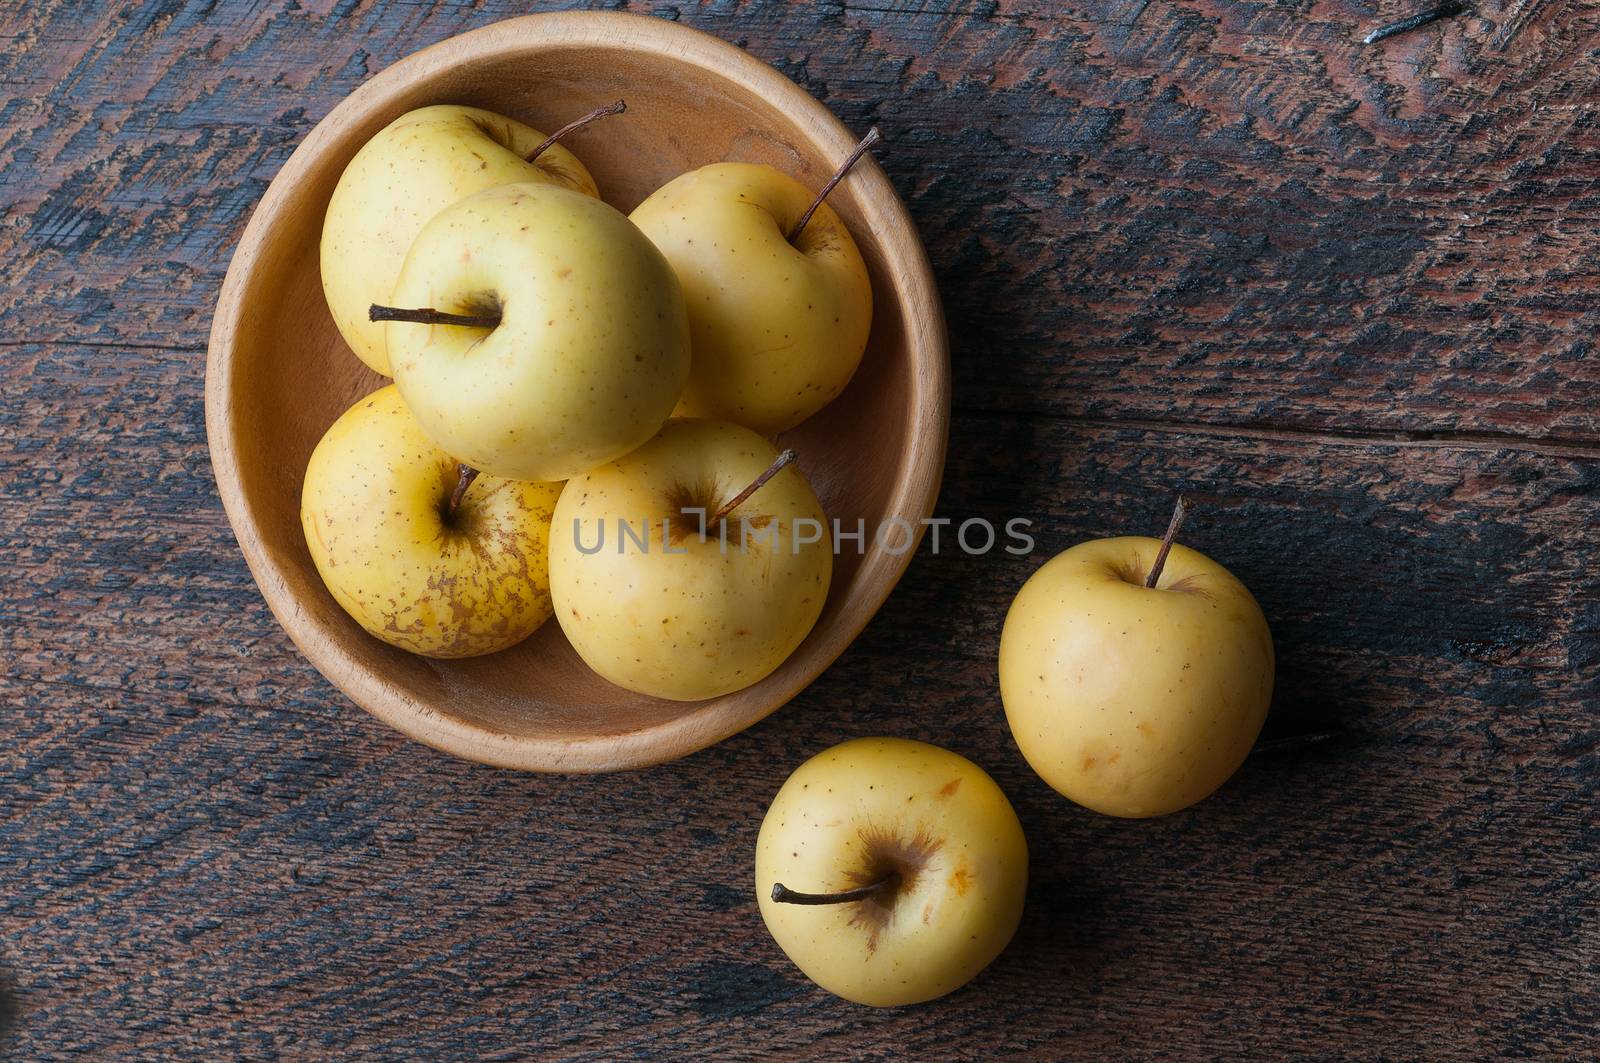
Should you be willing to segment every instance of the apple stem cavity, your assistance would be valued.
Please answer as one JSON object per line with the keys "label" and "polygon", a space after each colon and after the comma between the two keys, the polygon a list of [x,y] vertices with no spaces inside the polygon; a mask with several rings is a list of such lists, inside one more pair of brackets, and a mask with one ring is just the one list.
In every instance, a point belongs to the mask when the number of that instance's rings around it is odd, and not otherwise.
{"label": "apple stem cavity", "polygon": [[900,883],[899,873],[892,872],[879,881],[853,889],[829,893],[808,893],[792,890],[780,883],[775,883],[771,892],[771,898],[774,902],[807,905],[822,905],[846,903],[867,899],[882,890],[891,889]]}
{"label": "apple stem cavity", "polygon": [[713,527],[721,524],[731,512],[747,500],[781,470],[796,460],[796,452],[792,449],[786,449],[778,455],[771,465],[732,499],[719,508],[708,524]]}
{"label": "apple stem cavity", "polygon": [[462,463],[458,467],[458,480],[449,500],[446,515],[447,521],[454,518],[466,492],[480,473],[477,469]]}
{"label": "apple stem cavity", "polygon": [[401,308],[372,304],[369,308],[369,320],[375,322],[399,322],[435,325],[453,325],[494,330],[501,322],[500,314],[476,315],[454,314],[431,308]]}
{"label": "apple stem cavity", "polygon": [[612,103],[598,108],[574,120],[548,136],[530,154],[525,157],[525,161],[531,163],[535,161],[550,147],[569,134],[581,129],[600,118],[622,113],[626,110],[626,102],[620,99]]}
{"label": "apple stem cavity", "polygon": [[1171,519],[1161,541],[1161,545],[1144,584],[1148,590],[1156,587],[1176,536],[1187,514],[1189,506],[1186,498],[1180,495],[1177,499]]}
{"label": "apple stem cavity", "polygon": [[881,140],[881,133],[877,126],[873,126],[824,185],[806,210],[788,234],[787,239],[791,244],[795,243],[824,200],[874,144]]}

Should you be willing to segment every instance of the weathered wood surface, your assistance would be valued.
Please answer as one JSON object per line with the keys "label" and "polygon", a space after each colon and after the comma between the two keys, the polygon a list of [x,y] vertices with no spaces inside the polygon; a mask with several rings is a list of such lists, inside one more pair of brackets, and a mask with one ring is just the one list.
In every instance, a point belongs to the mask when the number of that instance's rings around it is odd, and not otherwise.
{"label": "weathered wood surface", "polygon": [[[0,0],[0,650],[0,977],[14,1058],[630,1057],[1154,1056],[1595,1057],[1600,1019],[1600,596],[1593,543],[1600,514],[1600,363],[1594,354],[1599,199],[1594,5],[1516,2],[1365,48],[1360,33],[1411,8],[1397,4],[725,4],[657,10],[740,42],[803,82],[853,125],[885,127],[884,163],[927,235],[952,325],[958,413],[941,512],[951,517],[1033,515],[1041,534],[1033,560],[923,555],[859,644],[793,706],[725,745],[652,772],[581,780],[519,776],[456,762],[409,743],[349,706],[299,658],[259,601],[213,493],[202,426],[201,372],[210,305],[247,212],[300,136],[363,77],[421,45],[529,8],[523,3],[151,0],[124,6]],[[1232,567],[1257,592],[1278,636],[1282,676],[1269,734],[1337,728],[1329,745],[1254,758],[1218,798],[1151,824],[1102,820],[1056,799],[1021,763],[999,713],[992,654],[1008,596],[1046,553],[1088,535],[1158,528],[1180,487],[1206,503],[1186,539]],[[827,998],[787,964],[759,926],[748,876],[764,804],[800,756],[865,732],[902,734],[947,744],[989,767],[1019,806],[1035,857],[1028,913],[1016,944],[973,987],[929,1007],[875,1014]]]}

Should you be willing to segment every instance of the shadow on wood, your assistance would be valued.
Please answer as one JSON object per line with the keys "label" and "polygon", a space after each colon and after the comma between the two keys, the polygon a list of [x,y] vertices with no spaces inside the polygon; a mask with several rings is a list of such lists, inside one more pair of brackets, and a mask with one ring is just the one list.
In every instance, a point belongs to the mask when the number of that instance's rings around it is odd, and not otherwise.
{"label": "shadow on wood", "polygon": [[20,1017],[20,1007],[12,976],[8,967],[0,966],[0,1045],[4,1045],[6,1039],[17,1025]]}

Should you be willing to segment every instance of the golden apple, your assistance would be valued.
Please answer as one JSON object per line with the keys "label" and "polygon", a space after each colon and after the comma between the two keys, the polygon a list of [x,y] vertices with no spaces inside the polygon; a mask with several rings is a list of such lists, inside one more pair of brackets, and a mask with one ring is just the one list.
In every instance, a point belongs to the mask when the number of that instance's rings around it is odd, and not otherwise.
{"label": "golden apple", "polygon": [[368,320],[369,305],[389,303],[408,248],[426,222],[442,208],[480,190],[514,182],[546,182],[592,196],[598,195],[593,178],[574,154],[558,144],[551,144],[530,159],[547,137],[519,121],[479,108],[440,104],[405,113],[380,131],[358,151],[341,176],[328,206],[321,242],[321,271],[324,290],[334,321],[351,349],[373,370],[392,376],[383,325]]}
{"label": "golden apple", "polygon": [[470,324],[419,323],[387,308],[373,307],[373,314],[391,314],[387,341],[396,382],[427,436],[460,460],[491,475],[528,480],[562,480],[633,451],[661,429],[681,393],[689,368],[688,324],[679,285],[665,259],[626,217],[597,199],[547,184],[501,185],[461,200],[432,217],[412,245],[393,294],[396,308],[422,310],[424,322],[457,315]]}
{"label": "golden apple", "polygon": [[765,164],[718,163],[678,176],[647,198],[630,216],[671,262],[683,286],[692,334],[693,368],[676,415],[730,420],[769,435],[791,428],[821,409],[844,389],[862,359],[871,325],[872,292],[865,264],[841,218],[823,202],[794,240],[788,235],[814,200],[813,192],[788,175]]}
{"label": "golden apple", "polygon": [[967,983],[998,956],[1019,926],[1027,883],[1028,851],[1019,820],[1003,792],[981,768],[955,753],[919,742],[887,737],[849,740],[812,758],[793,773],[777,794],[760,828],[755,863],[756,889],[762,917],[781,949],[810,978],[832,994],[877,1007],[911,1004],[941,996]]}
{"label": "golden apple", "polygon": [[674,700],[703,700],[741,689],[772,673],[800,644],[816,622],[827,596],[832,570],[832,541],[820,503],[799,470],[789,467],[771,444],[747,428],[721,422],[674,419],[640,449],[570,480],[557,503],[551,551],[551,587],[559,623],[581,658],[602,677],[631,691]]}
{"label": "golden apple", "polygon": [[536,630],[551,615],[546,544],[560,484],[522,482],[472,475],[425,437],[392,384],[358,401],[329,428],[310,458],[302,491],[301,522],[316,569],[339,604],[368,631],[385,642],[422,655],[446,658],[487,654],[515,644]]}
{"label": "golden apple", "polygon": [[[1000,690],[1011,732],[1029,764],[1057,791],[1088,808],[1119,817],[1150,817],[1180,810],[1210,795],[1238,769],[1257,739],[1270,704],[1274,680],[1274,651],[1266,620],[1249,590],[1223,567],[1197,551],[1175,544],[1160,566],[1163,541],[1141,536],[1083,542],[1050,560],[1027,581],[1008,610],[999,650]],[[1147,586],[1153,566],[1159,574],[1154,586]]]}

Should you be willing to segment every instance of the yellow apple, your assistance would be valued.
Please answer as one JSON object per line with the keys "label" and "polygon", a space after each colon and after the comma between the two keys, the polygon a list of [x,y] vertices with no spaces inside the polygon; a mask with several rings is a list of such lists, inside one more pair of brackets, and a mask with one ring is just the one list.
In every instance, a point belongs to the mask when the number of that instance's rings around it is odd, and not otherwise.
{"label": "yellow apple", "polygon": [[769,435],[791,428],[821,409],[844,389],[862,359],[871,325],[872,295],[865,263],[840,217],[823,202],[794,241],[788,235],[815,198],[813,192],[779,170],[763,165],[721,162],[681,175],[660,188],[635,209],[631,217],[670,260],[683,285],[692,334],[693,368],[676,415],[730,420]]}
{"label": "yellow apple", "polygon": [[392,384],[358,401],[330,427],[312,454],[303,485],[301,519],[309,550],[323,580],[339,604],[368,631],[385,642],[422,655],[447,658],[487,654],[515,644],[536,630],[551,615],[547,555],[550,520],[561,485],[475,477],[425,437]]}
{"label": "yellow apple", "polygon": [[820,503],[801,474],[764,439],[742,426],[713,421],[673,420],[640,449],[570,480],[557,503],[551,549],[551,587],[559,624],[583,660],[608,681],[641,694],[677,700],[703,700],[746,687],[771,673],[798,647],[817,620],[827,596],[832,570],[832,541]]}
{"label": "yellow apple", "polygon": [[875,1007],[919,1003],[946,994],[970,981],[1005,949],[1020,922],[1027,882],[1028,852],[1020,822],[1003,792],[981,768],[955,753],[919,742],[887,737],[849,740],[812,758],[793,773],[777,794],[760,828],[755,861],[756,889],[762,917],[781,949],[813,981],[838,996]]}
{"label": "yellow apple", "polygon": [[424,431],[446,451],[485,473],[515,479],[562,480],[622,456],[650,439],[666,421],[682,390],[689,368],[688,326],[680,286],[664,258],[626,217],[597,199],[547,184],[501,185],[461,200],[432,217],[413,243],[393,294],[396,307],[461,316],[475,324],[420,324],[396,316],[388,326],[388,347],[397,384]]}
{"label": "yellow apple", "polygon": [[[1250,592],[1222,566],[1196,551],[1174,544],[1161,565],[1162,541],[1143,536],[1087,541],[1053,558],[1029,579],[1013,601],[1005,621],[999,651],[1000,690],[1011,732],[1029,764],[1057,791],[1090,809],[1120,817],[1150,817],[1180,810],[1210,795],[1236,771],[1257,739],[1269,707],[1274,681],[1274,652],[1266,620]],[[1147,587],[1153,566],[1159,578]]]}
{"label": "yellow apple", "polygon": [[546,140],[545,135],[511,118],[474,107],[438,105],[407,112],[381,130],[357,152],[341,176],[328,206],[321,242],[321,271],[324,290],[334,321],[351,349],[374,371],[392,376],[383,325],[368,320],[369,305],[389,303],[408,248],[427,221],[442,208],[483,189],[516,182],[545,182],[592,196],[598,195],[592,176],[574,155],[559,144],[550,144],[530,162],[528,157]]}

